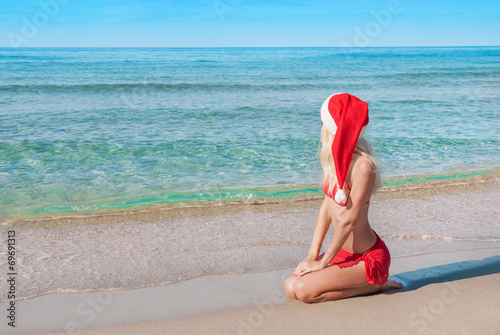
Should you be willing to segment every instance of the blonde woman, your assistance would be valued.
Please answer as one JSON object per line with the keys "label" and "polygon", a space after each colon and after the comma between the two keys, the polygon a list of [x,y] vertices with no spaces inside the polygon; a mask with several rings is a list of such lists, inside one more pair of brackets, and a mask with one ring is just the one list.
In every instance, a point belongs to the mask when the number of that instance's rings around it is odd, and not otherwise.
{"label": "blonde woman", "polygon": [[[368,123],[368,104],[358,98],[347,93],[331,95],[324,103],[321,109],[322,128],[321,135],[322,148],[320,154],[321,164],[324,172],[323,181],[325,197],[320,210],[308,256],[297,266],[294,272],[285,282],[285,293],[291,299],[297,299],[309,303],[341,299],[354,296],[364,295],[395,288],[401,288],[402,284],[388,280],[390,261],[390,253],[385,244],[372,229],[368,220],[368,213],[370,197],[381,185],[379,170],[370,145],[363,135]],[[322,244],[331,223],[335,233],[325,254],[319,255]]]}

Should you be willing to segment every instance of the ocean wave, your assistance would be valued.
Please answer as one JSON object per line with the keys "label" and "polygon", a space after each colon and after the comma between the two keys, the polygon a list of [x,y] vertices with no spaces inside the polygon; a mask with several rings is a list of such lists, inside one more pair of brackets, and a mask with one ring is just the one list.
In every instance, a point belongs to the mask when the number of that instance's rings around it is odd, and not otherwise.
{"label": "ocean wave", "polygon": [[[167,192],[156,194],[142,194],[138,192],[124,193],[107,196],[103,195],[98,198],[82,200],[82,195],[77,191],[73,196],[69,190],[56,188],[48,191],[41,195],[45,201],[25,203],[25,197],[20,200],[23,204],[22,209],[17,202],[9,198],[9,193],[4,191],[4,197],[0,203],[0,209],[6,214],[5,218],[15,218],[25,220],[38,220],[42,218],[49,220],[56,218],[60,215],[85,215],[107,211],[119,211],[126,212],[132,210],[153,210],[163,207],[182,209],[202,207],[208,209],[225,205],[250,205],[296,203],[300,201],[320,200],[324,195],[319,185],[309,184],[293,186],[279,186],[263,188],[229,189],[206,190],[179,192]],[[392,178],[383,180],[383,186],[389,188],[380,190],[381,194],[394,192],[394,187],[401,187],[405,190],[435,189],[435,184],[428,185],[429,182],[439,182],[444,184],[439,187],[454,187],[458,185],[475,184],[482,184],[483,180],[493,178],[499,172],[486,170],[463,173],[453,173],[434,175]],[[431,238],[445,239],[449,237],[429,237],[425,235],[404,235],[393,238],[424,239]],[[52,193],[56,195],[61,192],[64,194],[66,198],[77,197],[72,201],[64,201],[58,197],[52,197]],[[480,178],[471,181],[472,177]],[[4,224],[11,221],[4,220]],[[15,195],[12,191],[11,198]],[[485,238],[480,241],[489,240]]]}
{"label": "ocean wave", "polygon": [[[68,213],[86,213],[107,210],[121,210],[142,207],[146,207],[158,205],[168,205],[191,204],[195,205],[208,204],[218,205],[235,203],[244,203],[249,205],[275,201],[288,201],[301,197],[314,196],[318,197],[321,193],[319,187],[314,185],[304,185],[293,187],[283,187],[252,189],[212,190],[189,192],[170,192],[153,195],[133,196],[121,195],[123,196],[92,201],[63,203],[60,202],[43,206],[29,208],[26,205],[23,209],[9,210],[10,215],[26,217],[33,217],[42,215],[54,215]],[[4,206],[9,205],[4,202]]]}
{"label": "ocean wave", "polygon": [[465,242],[492,242],[496,243],[500,242],[500,238],[491,237],[489,236],[470,238],[463,237],[443,236],[419,235],[385,235],[381,237],[384,238],[393,239],[412,240],[435,241],[443,241],[458,242],[456,241]]}
{"label": "ocean wave", "polygon": [[414,79],[425,78],[434,79],[438,78],[441,80],[447,78],[472,78],[477,79],[477,77],[483,77],[492,78],[500,76],[500,71],[496,70],[496,68],[488,69],[481,68],[481,71],[468,71],[466,70],[462,71],[458,69],[454,71],[435,71],[412,73],[394,73],[376,74],[372,76],[381,79],[397,79],[395,80]]}
{"label": "ocean wave", "polygon": [[301,90],[305,88],[314,89],[324,89],[329,88],[329,84],[307,84],[298,82],[295,84],[227,84],[222,83],[218,84],[192,83],[126,83],[104,84],[51,84],[29,85],[0,85],[0,92],[12,92],[16,93],[29,92],[126,92],[134,90],[182,91],[208,91],[212,90],[221,91],[235,91],[246,90],[255,91],[278,90]]}

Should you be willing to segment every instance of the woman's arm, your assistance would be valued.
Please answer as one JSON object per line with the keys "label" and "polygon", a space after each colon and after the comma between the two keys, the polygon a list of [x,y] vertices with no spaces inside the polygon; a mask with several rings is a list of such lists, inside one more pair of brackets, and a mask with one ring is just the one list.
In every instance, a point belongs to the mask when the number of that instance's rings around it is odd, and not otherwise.
{"label": "woman's arm", "polygon": [[331,217],[328,208],[328,199],[325,195],[325,198],[319,212],[318,219],[315,228],[313,237],[308,255],[304,260],[299,263],[294,272],[296,276],[301,272],[302,274],[304,269],[308,269],[308,272],[319,270],[319,267],[315,270],[311,268],[311,264],[319,265],[318,258],[319,252],[321,248],[324,238],[329,228],[331,221]]}
{"label": "woman's arm", "polygon": [[331,222],[331,218],[329,214],[328,207],[328,199],[325,195],[325,198],[320,209],[317,222],[316,224],[312,241],[308,255],[308,259],[317,260],[324,238],[329,228]]}

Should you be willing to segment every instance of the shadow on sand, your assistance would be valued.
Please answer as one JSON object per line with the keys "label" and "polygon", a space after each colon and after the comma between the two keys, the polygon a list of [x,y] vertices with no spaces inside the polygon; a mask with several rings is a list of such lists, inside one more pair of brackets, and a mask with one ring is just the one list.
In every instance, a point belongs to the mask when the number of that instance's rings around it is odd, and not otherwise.
{"label": "shadow on sand", "polygon": [[476,277],[492,274],[500,273],[500,255],[497,255],[480,260],[466,261],[448,264],[426,268],[394,275],[388,278],[397,281],[402,282],[404,286],[402,289],[394,292],[410,291],[415,290],[426,285]]}

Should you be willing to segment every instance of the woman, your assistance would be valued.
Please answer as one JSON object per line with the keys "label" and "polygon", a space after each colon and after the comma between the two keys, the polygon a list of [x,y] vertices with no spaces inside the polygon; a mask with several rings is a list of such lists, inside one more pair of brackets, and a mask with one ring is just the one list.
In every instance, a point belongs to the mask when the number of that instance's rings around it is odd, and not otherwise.
{"label": "woman", "polygon": [[[385,244],[372,229],[368,221],[368,211],[371,194],[377,190],[381,184],[379,171],[369,143],[363,136],[368,122],[368,104],[354,96],[346,93],[331,95],[324,103],[321,109],[322,129],[321,135],[322,147],[320,154],[321,163],[324,173],[323,177],[325,196],[319,215],[308,255],[296,268],[294,272],[285,282],[285,292],[290,299],[297,299],[308,303],[334,300],[373,293],[394,288],[401,288],[402,284],[387,279],[390,262],[390,254]],[[334,232],[332,240],[327,250],[323,255],[319,255],[324,238],[329,228],[331,222]]]}

